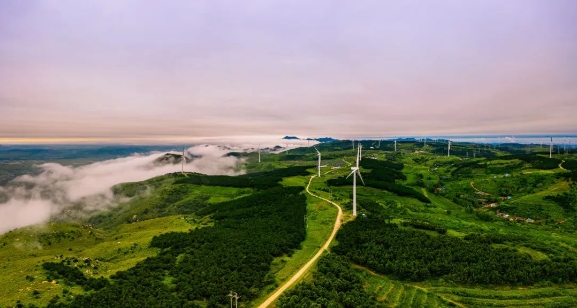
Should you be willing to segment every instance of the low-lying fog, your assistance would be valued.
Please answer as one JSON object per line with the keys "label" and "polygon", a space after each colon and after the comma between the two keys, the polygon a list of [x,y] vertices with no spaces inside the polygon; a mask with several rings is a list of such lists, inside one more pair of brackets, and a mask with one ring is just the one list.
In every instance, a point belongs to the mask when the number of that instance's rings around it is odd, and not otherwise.
{"label": "low-lying fog", "polygon": [[[159,164],[154,161],[166,153],[153,153],[148,155],[137,155],[98,162],[78,167],[68,166],[48,162],[40,165],[42,172],[35,176],[25,175],[17,178],[4,187],[0,187],[0,234],[16,228],[48,221],[51,216],[76,203],[81,202],[87,210],[103,209],[115,205],[111,187],[119,183],[140,181],[168,173],[181,171],[181,164]],[[212,175],[234,175],[241,172],[236,168],[244,159],[225,155],[230,151],[242,151],[243,147],[229,147],[210,145],[199,145],[186,149],[188,160],[184,167],[186,172],[195,172]]]}

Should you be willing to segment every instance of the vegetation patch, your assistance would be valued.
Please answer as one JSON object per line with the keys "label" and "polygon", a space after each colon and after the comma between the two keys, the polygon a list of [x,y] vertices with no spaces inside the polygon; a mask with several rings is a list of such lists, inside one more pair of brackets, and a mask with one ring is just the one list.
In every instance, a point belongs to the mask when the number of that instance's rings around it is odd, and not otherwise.
{"label": "vegetation patch", "polygon": [[567,256],[550,260],[535,261],[528,255],[506,248],[495,248],[488,244],[468,241],[446,235],[432,236],[423,232],[398,228],[394,225],[371,219],[358,219],[345,225],[337,235],[338,244],[332,251],[345,256],[351,261],[369,268],[379,273],[392,275],[402,280],[421,281],[431,278],[443,278],[462,283],[493,285],[530,285],[543,281],[574,282],[577,277],[577,261],[572,257]]}
{"label": "vegetation patch", "polygon": [[302,282],[279,298],[277,305],[278,308],[307,307],[385,307],[378,303],[375,297],[370,295],[364,290],[362,281],[358,273],[350,267],[346,259],[334,254],[329,254],[324,256],[319,260],[317,269],[314,274],[314,282]]}
{"label": "vegetation patch", "polygon": [[125,271],[118,272],[110,277],[110,283],[98,290],[77,297],[69,303],[55,300],[48,307],[90,307],[94,306],[121,307],[131,306],[146,307],[154,306],[171,307],[197,307],[199,303],[212,307],[228,304],[226,295],[233,289],[247,301],[254,300],[264,287],[274,282],[269,273],[273,258],[286,254],[290,255],[294,250],[299,248],[305,236],[305,226],[302,218],[306,212],[306,198],[302,193],[303,187],[276,187],[242,198],[209,206],[204,209],[204,214],[211,214],[215,222],[213,227],[192,230],[186,233],[178,232],[170,232],[153,238],[150,245],[162,251],[156,256],[150,257]]}

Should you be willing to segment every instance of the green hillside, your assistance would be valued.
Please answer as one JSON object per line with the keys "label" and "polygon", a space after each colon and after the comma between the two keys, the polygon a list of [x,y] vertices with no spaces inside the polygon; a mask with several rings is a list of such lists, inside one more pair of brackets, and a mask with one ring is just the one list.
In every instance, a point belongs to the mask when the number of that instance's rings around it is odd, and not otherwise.
{"label": "green hillside", "polygon": [[[531,306],[574,307],[577,303],[577,188],[573,181],[577,172],[576,154],[560,154],[551,159],[541,154],[526,154],[517,147],[481,148],[472,144],[452,144],[453,155],[446,157],[446,144],[399,141],[396,153],[391,142],[362,141],[364,148],[360,168],[365,183],[357,181],[358,217],[352,217],[352,178],[346,178],[356,157],[349,140],[316,145],[323,157],[320,179],[314,176],[309,188],[312,193],[340,204],[344,211],[343,224],[330,250],[303,279],[277,301],[279,307],[311,306],[314,302],[322,307],[444,307]],[[55,307],[228,307],[231,289],[242,296],[239,307],[256,307],[312,257],[326,240],[334,223],[336,209],[328,203],[305,193],[304,188],[316,171],[317,151],[307,147],[276,154],[262,154],[260,164],[255,153],[242,154],[247,160],[241,167],[248,173],[240,176],[210,176],[192,173],[171,173],[140,182],[119,184],[112,189],[119,203],[105,211],[93,212],[81,220],[56,222],[15,230],[0,236],[0,259],[5,260],[0,267],[0,307],[14,307],[18,304]]]}

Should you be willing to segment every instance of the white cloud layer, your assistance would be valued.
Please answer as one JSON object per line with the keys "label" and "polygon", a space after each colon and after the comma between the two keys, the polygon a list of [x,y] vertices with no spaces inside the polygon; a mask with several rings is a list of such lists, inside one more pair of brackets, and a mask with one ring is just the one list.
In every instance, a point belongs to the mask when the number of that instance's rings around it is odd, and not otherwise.
{"label": "white cloud layer", "polygon": [[[16,228],[48,221],[52,215],[58,214],[64,209],[76,203],[82,203],[86,210],[103,209],[114,205],[115,201],[110,187],[120,183],[142,181],[157,176],[182,170],[180,164],[176,165],[171,164],[163,165],[154,164],[154,160],[160,157],[165,153],[155,153],[148,155],[138,155],[99,162],[77,167],[65,166],[55,163],[45,163],[39,166],[43,171],[38,175],[25,175],[17,178],[5,187],[0,187],[0,201],[4,197],[5,202],[0,204],[0,234]],[[218,174],[233,175],[240,172],[235,169],[242,160],[232,156],[224,156],[229,150],[222,146],[202,145],[189,148],[187,152],[197,157],[187,162],[185,166],[185,172],[195,172],[212,175]]]}

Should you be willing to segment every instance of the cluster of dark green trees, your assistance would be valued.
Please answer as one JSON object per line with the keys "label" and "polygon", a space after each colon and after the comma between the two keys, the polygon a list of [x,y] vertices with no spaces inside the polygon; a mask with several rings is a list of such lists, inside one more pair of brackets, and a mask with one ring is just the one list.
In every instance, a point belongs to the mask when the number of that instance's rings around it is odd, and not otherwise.
{"label": "cluster of dark green trees", "polygon": [[577,209],[577,183],[570,181],[570,185],[569,191],[560,194],[554,195],[544,196],[544,200],[552,201],[556,203],[560,206],[568,213],[574,214]]}
{"label": "cluster of dark green trees", "polygon": [[[537,169],[545,170],[556,169],[561,162],[561,160],[556,158],[551,158],[540,156],[536,154],[517,154],[515,155],[508,155],[491,158],[483,161],[469,161],[455,162],[455,169],[452,170],[451,175],[454,177],[466,177],[471,175],[474,169],[483,169],[488,174],[496,174],[509,173],[525,166]],[[522,162],[508,164],[504,166],[494,166],[487,164],[492,160],[519,160]]]}
{"label": "cluster of dark green trees", "polygon": [[408,221],[404,221],[400,224],[403,226],[408,226],[412,227],[416,229],[420,229],[425,230],[434,231],[440,234],[446,234],[447,230],[447,229],[442,227],[425,222],[418,221],[414,220],[410,220]]}
{"label": "cluster of dark green trees", "polygon": [[306,170],[311,166],[296,166],[264,172],[253,173],[237,176],[213,176],[195,173],[187,173],[185,177],[180,173],[174,173],[150,179],[146,181],[133,183],[125,183],[115,186],[112,191],[117,195],[140,198],[136,195],[152,188],[152,195],[141,198],[149,206],[132,208],[124,207],[117,207],[108,211],[97,214],[89,218],[87,222],[97,227],[112,227],[120,224],[133,222],[133,215],[136,214],[138,220],[142,220],[173,215],[188,215],[194,213],[208,205],[209,195],[193,195],[195,185],[247,188],[247,193],[251,190],[262,190],[276,187],[284,177],[309,174]]}
{"label": "cluster of dark green trees", "polygon": [[[391,161],[387,161],[368,159],[360,161],[360,167],[372,170],[367,173],[363,173],[364,184],[369,187],[386,190],[400,196],[412,197],[424,203],[430,203],[429,199],[421,193],[411,188],[401,184],[396,183],[396,180],[406,180],[406,176],[401,171],[405,165]],[[339,177],[339,178],[327,180],[327,184],[331,186],[339,186],[352,185],[352,177]]]}
{"label": "cluster of dark green trees", "polygon": [[52,281],[50,280],[62,279],[68,284],[75,284],[83,287],[84,291],[97,290],[104,288],[109,285],[109,281],[103,277],[97,278],[87,278],[77,267],[73,267],[64,263],[64,262],[59,263],[53,262],[47,262],[42,265],[43,269],[47,272],[47,280]]}
{"label": "cluster of dark green trees", "polygon": [[393,275],[402,280],[418,281],[443,277],[461,283],[495,285],[531,285],[541,281],[564,282],[574,282],[577,278],[577,261],[572,257],[564,256],[555,256],[548,259],[536,261],[529,256],[508,248],[496,248],[485,242],[479,241],[469,241],[445,235],[433,236],[421,231],[404,229],[399,229],[395,224],[387,224],[380,220],[367,218],[356,220],[346,224],[337,235],[338,245],[333,248],[333,252],[347,257],[350,261],[367,267],[381,274]]}
{"label": "cluster of dark green trees", "polygon": [[561,163],[561,160],[557,158],[550,158],[542,156],[535,154],[518,154],[514,155],[509,155],[498,157],[498,159],[503,160],[512,160],[517,159],[531,165],[533,168],[545,170],[558,168],[559,163]]}
{"label": "cluster of dark green trees", "polygon": [[310,282],[299,283],[295,288],[287,292],[278,300],[277,307],[282,308],[300,308],[357,307],[361,308],[384,307],[374,296],[367,294],[363,287],[363,283],[357,272],[351,268],[347,260],[336,254],[329,254],[322,257],[319,261],[317,270],[314,274],[314,280]]}
{"label": "cluster of dark green trees", "polygon": [[149,245],[162,249],[157,256],[148,258],[130,269],[116,273],[108,280],[95,279],[94,283],[75,268],[59,263],[45,263],[44,267],[51,278],[63,279],[66,283],[73,283],[95,291],[76,297],[72,300],[53,299],[48,307],[196,307],[200,304],[210,307],[223,307],[229,303],[228,293],[233,290],[242,296],[242,300],[251,301],[266,286],[274,284],[274,279],[269,273],[273,258],[286,254],[292,254],[293,250],[298,249],[306,234],[303,217],[306,213],[306,201],[302,187],[282,187],[278,186],[262,189],[247,197],[208,206],[202,209],[198,215],[212,215],[215,222],[214,226],[191,230],[185,233],[173,232],[154,237]]}
{"label": "cluster of dark green trees", "polygon": [[312,166],[294,166],[292,167],[284,168],[266,172],[258,173],[253,173],[237,176],[214,176],[195,173],[193,174],[187,174],[187,177],[183,177],[178,173],[173,173],[172,176],[177,177],[176,184],[191,184],[209,186],[218,186],[229,187],[246,188],[265,189],[277,186],[279,181],[286,177],[309,174],[305,171]]}

